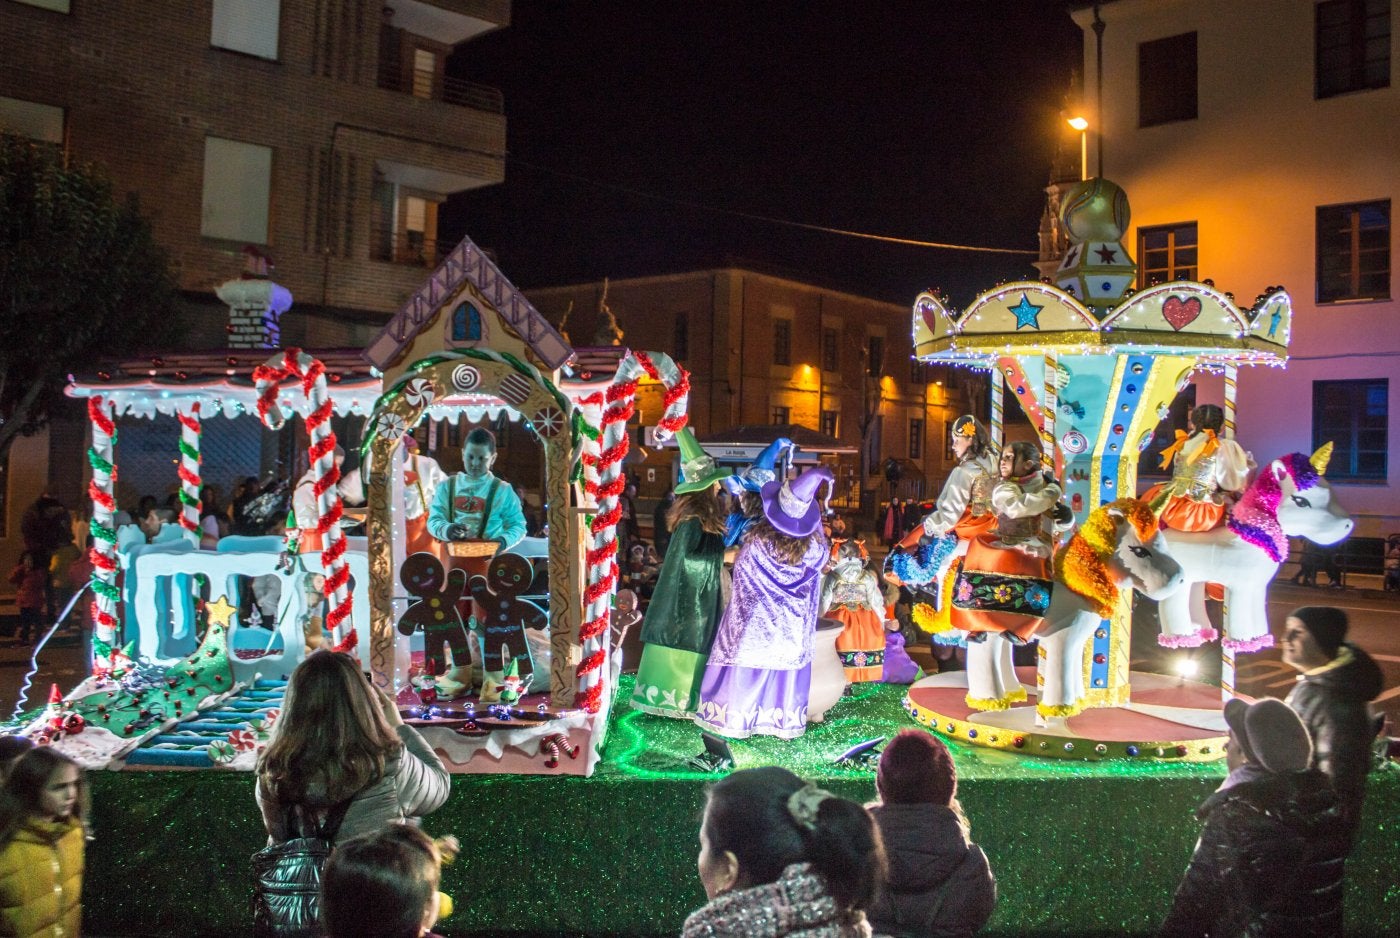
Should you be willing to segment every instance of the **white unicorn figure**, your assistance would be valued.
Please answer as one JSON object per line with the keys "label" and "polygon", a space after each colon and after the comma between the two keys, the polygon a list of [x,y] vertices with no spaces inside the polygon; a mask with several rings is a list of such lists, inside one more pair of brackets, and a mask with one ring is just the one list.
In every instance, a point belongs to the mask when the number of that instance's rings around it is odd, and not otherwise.
{"label": "white unicorn figure", "polygon": [[1158,642],[1168,648],[1196,647],[1219,636],[1207,617],[1203,587],[1208,581],[1225,586],[1224,648],[1234,652],[1252,652],[1275,645],[1268,627],[1265,603],[1266,587],[1288,555],[1288,536],[1301,536],[1322,545],[1335,544],[1349,535],[1355,524],[1335,500],[1323,476],[1333,447],[1329,441],[1310,457],[1296,452],[1273,460],[1247,489],[1230,512],[1228,524],[1207,532],[1191,533],[1168,530],[1164,532],[1170,553],[1181,564],[1189,590],[1182,590],[1164,600],[1158,608],[1162,629]]}
{"label": "white unicorn figure", "polygon": [[[1043,623],[1034,636],[1040,641],[1038,721],[1078,714],[1085,696],[1083,658],[1086,643],[1103,618],[1112,617],[1121,589],[1133,588],[1154,599],[1174,592],[1183,584],[1183,571],[1167,550],[1154,513],[1146,504],[1135,499],[1122,499],[1096,509],[1055,557],[1053,590]],[[1027,691],[1013,673],[1012,643],[999,634],[989,634],[983,641],[969,641],[967,653],[968,705],[978,709],[1004,709],[1027,698]]]}
{"label": "white unicorn figure", "polygon": [[1096,509],[1054,559],[1055,586],[1043,625],[1038,632],[1039,648],[1037,723],[1066,718],[1082,711],[1085,692],[1084,648],[1103,618],[1113,618],[1125,590],[1134,589],[1150,599],[1159,600],[1179,590],[1185,580],[1179,563],[1171,556],[1152,509],[1143,501],[1124,498]]}

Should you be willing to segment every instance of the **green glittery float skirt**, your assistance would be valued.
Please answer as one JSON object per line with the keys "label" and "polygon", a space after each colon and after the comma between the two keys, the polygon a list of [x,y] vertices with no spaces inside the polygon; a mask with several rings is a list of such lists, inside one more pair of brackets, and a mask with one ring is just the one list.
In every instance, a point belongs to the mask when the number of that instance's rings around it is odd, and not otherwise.
{"label": "green glittery float skirt", "polygon": [[633,708],[649,714],[688,720],[694,716],[698,702],[700,683],[705,671],[707,657],[697,653],[654,644],[645,644],[636,675],[635,687],[631,702]]}

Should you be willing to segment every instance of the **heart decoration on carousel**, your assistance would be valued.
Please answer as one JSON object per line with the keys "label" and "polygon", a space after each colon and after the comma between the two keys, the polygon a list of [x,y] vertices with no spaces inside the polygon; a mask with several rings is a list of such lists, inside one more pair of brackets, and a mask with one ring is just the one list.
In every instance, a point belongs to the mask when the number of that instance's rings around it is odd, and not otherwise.
{"label": "heart decoration on carousel", "polygon": [[1183,299],[1177,296],[1172,296],[1167,298],[1163,304],[1162,311],[1164,318],[1175,331],[1179,331],[1197,319],[1202,311],[1202,303],[1198,297],[1191,297]]}

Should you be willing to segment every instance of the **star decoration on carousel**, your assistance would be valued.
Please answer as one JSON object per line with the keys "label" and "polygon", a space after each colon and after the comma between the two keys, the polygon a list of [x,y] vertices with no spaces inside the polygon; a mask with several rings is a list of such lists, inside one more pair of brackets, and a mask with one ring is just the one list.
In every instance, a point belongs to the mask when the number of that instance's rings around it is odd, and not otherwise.
{"label": "star decoration on carousel", "polygon": [[1114,263],[1117,259],[1117,252],[1115,248],[1106,244],[1095,251],[1102,263]]}
{"label": "star decoration on carousel", "polygon": [[1018,330],[1027,326],[1039,330],[1038,314],[1044,307],[1031,303],[1027,295],[1024,291],[1018,304],[1007,308],[1016,316],[1016,326]]}

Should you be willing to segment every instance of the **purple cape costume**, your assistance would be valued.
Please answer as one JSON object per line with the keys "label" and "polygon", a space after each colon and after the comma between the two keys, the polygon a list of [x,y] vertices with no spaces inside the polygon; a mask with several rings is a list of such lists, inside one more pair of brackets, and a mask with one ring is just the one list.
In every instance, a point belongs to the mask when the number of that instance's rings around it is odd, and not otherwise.
{"label": "purple cape costume", "polygon": [[734,565],[732,599],[719,624],[701,686],[700,701],[695,720],[702,728],[733,739],[758,734],[794,739],[805,731],[814,633],[820,596],[821,568],[829,550],[819,532],[811,536],[798,566],[782,564],[765,541],[751,539],[742,549]]}

